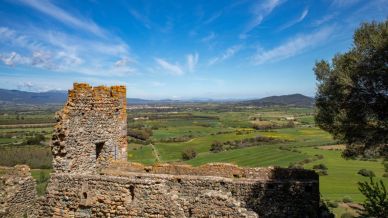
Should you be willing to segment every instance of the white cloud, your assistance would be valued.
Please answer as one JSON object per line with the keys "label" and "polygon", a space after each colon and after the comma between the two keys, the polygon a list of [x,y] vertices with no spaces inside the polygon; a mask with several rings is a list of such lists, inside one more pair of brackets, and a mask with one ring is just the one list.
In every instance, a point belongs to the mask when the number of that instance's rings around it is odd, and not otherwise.
{"label": "white cloud", "polygon": [[1,61],[8,66],[26,65],[58,72],[71,72],[89,75],[108,76],[116,75],[121,76],[132,74],[138,71],[132,66],[136,63],[130,52],[129,46],[118,37],[110,33],[99,26],[91,20],[81,16],[77,16],[59,7],[50,1],[42,0],[20,0],[14,2],[27,6],[53,18],[70,27],[93,34],[87,37],[76,34],[70,34],[57,30],[47,30],[47,27],[32,26],[22,29],[11,29],[7,27],[0,27],[0,51]]}
{"label": "white cloud", "polygon": [[194,71],[196,66],[198,62],[199,57],[198,53],[193,53],[195,54],[191,54],[187,55],[187,65],[190,72],[193,72]]}
{"label": "white cloud", "polygon": [[279,30],[283,30],[295,25],[296,24],[297,24],[303,21],[308,14],[309,11],[307,7],[306,9],[304,9],[300,16],[296,19],[290,21],[284,25],[279,28]]}
{"label": "white cloud", "polygon": [[77,17],[73,14],[71,14],[53,4],[49,1],[41,0],[20,0],[19,2],[23,4],[33,8],[45,14],[50,16],[67,25],[71,27],[75,27],[81,30],[85,30],[94,34],[101,36],[105,35],[105,31],[92,21],[84,18],[78,17]]}
{"label": "white cloud", "polygon": [[30,63],[30,60],[28,58],[24,57],[17,53],[13,51],[14,52],[4,54],[0,54],[0,60],[6,65],[10,66],[14,66],[18,64],[26,64]]}
{"label": "white cloud", "polygon": [[314,46],[319,43],[321,43],[328,38],[333,31],[333,27],[328,27],[320,30],[316,32],[306,35],[300,35],[291,39],[285,43],[278,46],[270,50],[258,52],[253,59],[255,64],[260,64],[277,61],[289,58],[299,54],[309,48]]}
{"label": "white cloud", "polygon": [[184,72],[178,64],[174,64],[170,63],[163,59],[159,58],[155,58],[155,60],[161,68],[167,71],[167,73],[169,73],[173,75],[183,75],[184,73]]}
{"label": "white cloud", "polygon": [[253,12],[252,10],[253,17],[249,23],[248,23],[243,31],[240,35],[240,39],[245,39],[247,36],[247,34],[259,25],[260,25],[264,18],[270,14],[276,7],[283,3],[283,1],[279,0],[265,0],[264,2],[262,1],[257,1],[256,5],[253,8]]}
{"label": "white cloud", "polygon": [[122,58],[117,61],[116,61],[114,65],[117,67],[123,67],[127,66],[135,61],[133,61],[133,60],[128,57],[124,57]]}
{"label": "white cloud", "polygon": [[206,36],[201,39],[202,42],[206,43],[212,40],[216,37],[216,34],[213,32],[210,33],[210,34]]}
{"label": "white cloud", "polygon": [[24,82],[19,82],[16,86],[18,90],[28,91],[37,92],[43,92],[51,90],[55,90],[54,89],[50,89],[48,86],[40,84],[37,84],[31,81],[22,81]]}
{"label": "white cloud", "polygon": [[224,51],[221,55],[214,58],[209,61],[209,65],[213,65],[213,64],[221,62],[234,56],[242,47],[242,45],[236,45],[231,47],[230,47]]}
{"label": "white cloud", "polygon": [[109,76],[115,75],[122,76],[135,73],[136,69],[132,66],[135,62],[130,53],[128,46],[120,40],[114,38],[107,40],[101,38],[87,39],[56,31],[49,31],[37,28],[31,29],[15,30],[4,27],[0,27],[0,52],[1,60],[4,64],[14,67],[18,65],[23,65],[60,72],[72,72],[90,75]]}

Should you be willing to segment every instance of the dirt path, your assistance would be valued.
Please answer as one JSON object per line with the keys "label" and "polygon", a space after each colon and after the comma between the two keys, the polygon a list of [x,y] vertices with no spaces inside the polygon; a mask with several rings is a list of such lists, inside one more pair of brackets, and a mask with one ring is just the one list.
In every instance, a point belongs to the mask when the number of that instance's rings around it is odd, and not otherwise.
{"label": "dirt path", "polygon": [[151,143],[151,145],[150,143],[153,153],[153,154],[155,157],[157,161],[157,162],[161,162],[160,155],[158,151],[155,146]]}
{"label": "dirt path", "polygon": [[188,141],[187,141],[183,143],[189,143],[196,139],[197,138],[193,138]]}
{"label": "dirt path", "polygon": [[320,146],[317,148],[324,150],[343,150],[347,147],[343,144],[339,144],[335,145],[330,145]]}

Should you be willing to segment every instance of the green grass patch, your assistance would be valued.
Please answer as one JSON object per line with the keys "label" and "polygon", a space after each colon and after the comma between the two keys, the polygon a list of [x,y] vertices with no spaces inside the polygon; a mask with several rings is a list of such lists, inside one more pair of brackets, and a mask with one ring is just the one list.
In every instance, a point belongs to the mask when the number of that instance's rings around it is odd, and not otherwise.
{"label": "green grass patch", "polygon": [[303,152],[309,155],[320,154],[324,155],[324,159],[304,165],[305,168],[312,169],[313,165],[319,164],[321,163],[326,165],[328,169],[328,176],[320,176],[320,189],[321,193],[325,199],[336,200],[342,200],[345,196],[349,196],[354,202],[362,202],[364,199],[363,195],[359,192],[357,183],[361,181],[368,181],[368,178],[357,174],[358,171],[363,168],[374,171],[376,175],[375,179],[382,179],[388,188],[388,178],[382,177],[384,170],[383,166],[380,161],[347,160],[341,157],[341,152],[339,151],[317,149],[305,147],[307,148],[298,148]]}

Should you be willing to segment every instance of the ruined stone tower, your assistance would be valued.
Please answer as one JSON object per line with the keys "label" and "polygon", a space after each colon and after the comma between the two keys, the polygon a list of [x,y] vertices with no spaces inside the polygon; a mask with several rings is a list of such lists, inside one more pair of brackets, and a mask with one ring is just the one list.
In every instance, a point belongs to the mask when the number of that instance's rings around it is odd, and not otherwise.
{"label": "ruined stone tower", "polygon": [[87,84],[81,83],[74,83],[72,90],[69,90],[67,102],[62,110],[56,114],[58,122],[54,129],[52,145],[53,161],[53,167],[56,173],[92,173],[105,166],[112,160],[126,160],[127,156],[126,121],[126,91],[125,86],[117,86],[107,87],[103,86],[93,87]]}

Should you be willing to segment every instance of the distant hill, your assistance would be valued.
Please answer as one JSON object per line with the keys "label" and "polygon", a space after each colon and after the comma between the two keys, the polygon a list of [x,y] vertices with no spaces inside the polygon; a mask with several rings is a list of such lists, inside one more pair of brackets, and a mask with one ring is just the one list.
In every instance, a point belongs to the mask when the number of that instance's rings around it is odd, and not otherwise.
{"label": "distant hill", "polygon": [[37,92],[31,92],[15,90],[10,90],[0,89],[0,102],[3,102],[19,104],[57,104],[61,103],[61,104],[65,102],[67,98],[67,92],[63,91],[59,91]]}
{"label": "distant hill", "polygon": [[[259,99],[250,100],[242,101],[235,100],[225,101],[210,99],[201,99],[179,100],[164,99],[160,100],[149,100],[138,98],[127,98],[127,104],[130,105],[161,104],[169,104],[192,103],[198,103],[215,102],[224,103],[228,102],[230,103],[234,103],[238,105],[255,106],[262,106],[260,107],[279,105],[289,106],[308,107],[312,107],[314,103],[314,99],[300,94],[291,94],[293,95],[272,96]],[[52,104],[64,104],[67,98],[67,92],[65,91],[30,92],[17,90],[12,90],[0,89],[0,103],[15,104],[29,104],[33,105]]]}
{"label": "distant hill", "polygon": [[303,94],[292,94],[290,95],[272,96],[259,99],[249,100],[246,101],[242,101],[238,103],[239,105],[254,106],[259,106],[263,107],[270,106],[287,106],[308,107],[312,107],[314,104],[314,98],[302,95]]}
{"label": "distant hill", "polygon": [[[58,91],[36,92],[32,92],[16,90],[12,90],[0,89],[0,103],[15,104],[29,104],[33,105],[48,104],[64,104],[67,99],[67,91]],[[142,104],[165,104],[178,103],[179,101],[167,99],[163,100],[148,100],[137,98],[127,98],[127,103],[131,105]]]}

